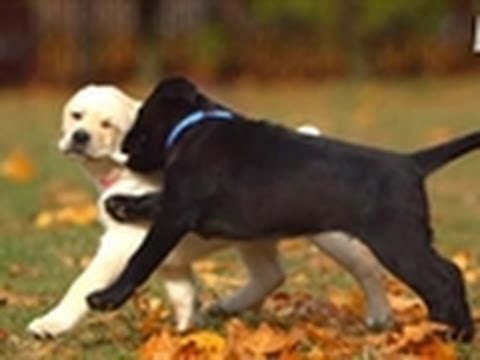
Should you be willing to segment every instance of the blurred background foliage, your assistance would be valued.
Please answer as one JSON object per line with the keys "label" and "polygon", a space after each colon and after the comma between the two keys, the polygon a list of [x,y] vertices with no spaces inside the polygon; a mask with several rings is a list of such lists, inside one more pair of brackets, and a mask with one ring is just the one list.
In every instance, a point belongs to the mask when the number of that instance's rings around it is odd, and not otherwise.
{"label": "blurred background foliage", "polygon": [[425,74],[447,74],[475,69],[478,61],[471,53],[474,15],[480,12],[480,0],[340,0],[115,0],[17,0],[0,2],[0,84],[39,82],[60,85],[75,85],[94,79],[98,81],[117,81],[155,78],[163,74],[180,72],[208,80],[225,81],[247,78],[262,80],[320,80],[325,78],[364,75],[397,76],[415,76]]}

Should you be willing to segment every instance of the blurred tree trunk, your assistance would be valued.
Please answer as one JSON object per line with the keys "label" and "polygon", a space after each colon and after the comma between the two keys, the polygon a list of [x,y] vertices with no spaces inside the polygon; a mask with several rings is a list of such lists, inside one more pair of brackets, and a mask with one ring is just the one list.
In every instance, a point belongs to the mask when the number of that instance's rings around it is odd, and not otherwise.
{"label": "blurred tree trunk", "polygon": [[7,84],[18,84],[27,81],[31,75],[34,66],[35,50],[35,26],[31,10],[28,5],[28,0],[16,0],[18,1],[2,2],[0,5],[0,85]]}
{"label": "blurred tree trunk", "polygon": [[474,15],[473,4],[472,0],[450,0],[450,13],[447,17],[447,20],[445,32],[445,38],[456,46],[465,51],[470,51],[472,42],[474,21],[473,23]]}
{"label": "blurred tree trunk", "polygon": [[235,35],[241,35],[241,34],[249,31],[251,27],[249,20],[247,5],[246,0],[216,0],[216,4],[218,8],[220,16],[227,28]]}
{"label": "blurred tree trunk", "polygon": [[358,0],[344,0],[339,2],[337,25],[338,42],[341,48],[349,56],[351,72],[355,74],[359,74],[363,73],[366,67],[364,58],[363,57],[364,49],[362,49],[362,44],[358,35],[358,28],[359,12],[362,10]]}
{"label": "blurred tree trunk", "polygon": [[205,23],[208,19],[211,2],[208,0],[159,0],[159,29],[161,34],[168,37],[173,36],[180,35],[199,27]]}
{"label": "blurred tree trunk", "polygon": [[86,0],[50,0],[47,7],[43,1],[32,1],[32,5],[37,21],[37,76],[40,80],[55,83],[83,83],[87,81],[107,81],[124,79],[132,74],[135,64],[135,41],[137,25],[137,14],[135,10],[136,0],[110,0],[106,1]]}

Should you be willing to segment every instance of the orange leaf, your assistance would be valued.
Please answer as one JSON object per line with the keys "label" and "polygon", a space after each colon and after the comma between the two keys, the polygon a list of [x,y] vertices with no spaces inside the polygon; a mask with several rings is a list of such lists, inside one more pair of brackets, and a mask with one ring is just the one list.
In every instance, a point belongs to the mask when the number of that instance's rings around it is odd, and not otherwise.
{"label": "orange leaf", "polygon": [[95,204],[88,203],[74,206],[67,206],[53,210],[44,210],[37,214],[34,220],[34,226],[38,229],[47,229],[59,225],[87,225],[95,221],[97,217],[97,212]]}
{"label": "orange leaf", "polygon": [[275,359],[281,357],[288,359],[291,354],[294,354],[294,350],[296,346],[301,340],[303,333],[297,330],[293,330],[288,332],[273,328],[266,323],[262,323],[259,328],[252,331],[246,327],[243,323],[236,319],[234,319],[227,324],[228,342],[230,350],[230,354],[235,358],[243,359],[246,358],[262,359],[268,356],[276,355]]}
{"label": "orange leaf", "polygon": [[305,333],[312,343],[317,344],[327,359],[348,358],[352,358],[355,354],[359,352],[362,347],[362,341],[346,334],[329,328],[318,327],[312,324],[307,323],[303,325]]}
{"label": "orange leaf", "polygon": [[189,355],[191,359],[220,360],[225,359],[226,351],[226,341],[221,336],[209,331],[200,331],[188,335],[180,339],[180,348],[177,354],[182,358],[188,358]]}
{"label": "orange leaf", "polygon": [[0,164],[0,174],[11,181],[15,183],[24,183],[32,180],[35,171],[31,160],[29,156],[24,152],[20,150],[15,150],[4,160]]}
{"label": "orange leaf", "polygon": [[140,360],[168,360],[173,359],[177,351],[178,347],[178,339],[174,338],[171,333],[164,331],[159,334],[150,337],[145,344],[141,347],[140,352]]}
{"label": "orange leaf", "polygon": [[46,229],[50,227],[54,224],[55,219],[54,218],[54,214],[50,211],[44,210],[39,213],[35,218],[34,222],[34,226],[38,229]]}
{"label": "orange leaf", "polygon": [[221,336],[209,331],[202,331],[189,334],[185,336],[180,336],[176,337],[167,331],[162,331],[161,333],[150,337],[148,341],[144,344],[140,350],[140,360],[171,360],[175,359],[188,360],[222,360],[226,358],[226,341]]}
{"label": "orange leaf", "polygon": [[451,343],[444,343],[437,339],[434,340],[434,341],[427,343],[420,348],[418,352],[421,358],[427,360],[427,359],[444,360],[452,360],[457,359],[456,351],[454,345]]}
{"label": "orange leaf", "polygon": [[467,252],[463,251],[455,254],[451,259],[462,271],[464,271],[470,266],[472,259],[472,255]]}
{"label": "orange leaf", "polygon": [[428,351],[435,351],[431,348],[432,344],[440,346],[447,343],[442,342],[438,336],[438,332],[444,331],[448,330],[446,326],[441,324],[423,321],[417,324],[407,325],[402,328],[398,336],[391,337],[391,342],[383,349],[388,353],[402,353],[421,354],[423,347]]}

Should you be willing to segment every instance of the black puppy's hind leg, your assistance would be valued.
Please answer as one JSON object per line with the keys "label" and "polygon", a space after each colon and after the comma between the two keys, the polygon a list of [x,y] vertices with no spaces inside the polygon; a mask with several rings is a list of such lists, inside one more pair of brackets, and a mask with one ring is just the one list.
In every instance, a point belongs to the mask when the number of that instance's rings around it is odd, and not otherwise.
{"label": "black puppy's hind leg", "polygon": [[447,324],[452,327],[452,335],[456,340],[465,341],[471,341],[474,334],[474,324],[466,298],[466,293],[463,279],[460,271],[456,265],[438,254],[432,246],[429,236],[430,231],[422,226],[412,226],[400,231],[389,232],[388,236],[384,234],[375,234],[370,237],[368,242],[380,260],[390,271],[414,290],[425,302],[429,312],[429,316],[432,320]]}
{"label": "black puppy's hind leg", "polygon": [[187,231],[186,223],[181,221],[181,217],[167,216],[162,212],[155,220],[153,225],[144,241],[127,263],[127,266],[117,280],[107,288],[90,294],[87,298],[87,302],[92,309],[101,310],[108,310],[116,308],[123,304],[133,293],[137,287],[147,280],[147,279],[156,268],[166,257],[170,251]]}

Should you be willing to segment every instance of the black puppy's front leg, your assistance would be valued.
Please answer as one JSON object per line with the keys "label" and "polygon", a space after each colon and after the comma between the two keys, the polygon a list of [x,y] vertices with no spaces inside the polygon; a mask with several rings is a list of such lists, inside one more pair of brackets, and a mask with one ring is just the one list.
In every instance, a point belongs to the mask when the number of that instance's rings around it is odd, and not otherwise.
{"label": "black puppy's front leg", "polygon": [[162,196],[162,192],[153,192],[141,196],[121,195],[114,195],[106,199],[105,204],[105,208],[108,214],[118,221],[121,222],[150,221],[154,219],[161,209]]}
{"label": "black puppy's front leg", "polygon": [[87,298],[87,302],[92,309],[101,310],[109,310],[117,308],[123,304],[133,293],[137,287],[143,283],[168,254],[171,249],[177,244],[180,239],[187,231],[186,227],[182,225],[179,221],[172,217],[158,216],[143,243],[130,259],[127,266],[117,280],[107,288],[90,294]]}

